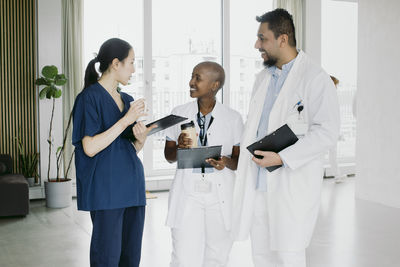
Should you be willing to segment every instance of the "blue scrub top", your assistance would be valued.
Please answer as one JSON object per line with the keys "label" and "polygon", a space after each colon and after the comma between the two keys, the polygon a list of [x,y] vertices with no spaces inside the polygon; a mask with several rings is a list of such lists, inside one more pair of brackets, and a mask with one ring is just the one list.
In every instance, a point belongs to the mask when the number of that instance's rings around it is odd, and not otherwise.
{"label": "blue scrub top", "polygon": [[[87,156],[84,152],[82,144],[82,139],[86,136],[94,136],[103,132],[110,128],[125,115],[133,99],[130,95],[121,92],[121,97],[124,103],[124,110],[121,112],[110,94],[99,83],[95,83],[82,91],[77,97],[75,101],[73,113],[73,127],[72,142],[75,147],[75,158],[77,185],[77,201],[78,209],[90,211],[121,208],[135,206],[146,206],[144,173],[143,166],[140,160],[137,156],[136,151],[128,138],[123,137],[124,133],[119,136],[107,147],[91,158]],[[130,131],[132,127],[128,127],[125,132]]]}

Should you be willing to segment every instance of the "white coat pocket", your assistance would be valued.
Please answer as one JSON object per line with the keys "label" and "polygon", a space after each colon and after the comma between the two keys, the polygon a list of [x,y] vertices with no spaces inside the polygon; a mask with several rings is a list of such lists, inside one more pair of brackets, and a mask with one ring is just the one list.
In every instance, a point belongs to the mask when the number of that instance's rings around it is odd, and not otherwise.
{"label": "white coat pocket", "polygon": [[304,137],[308,130],[308,125],[305,120],[303,114],[296,112],[297,113],[293,113],[288,116],[287,123],[288,125],[298,138]]}

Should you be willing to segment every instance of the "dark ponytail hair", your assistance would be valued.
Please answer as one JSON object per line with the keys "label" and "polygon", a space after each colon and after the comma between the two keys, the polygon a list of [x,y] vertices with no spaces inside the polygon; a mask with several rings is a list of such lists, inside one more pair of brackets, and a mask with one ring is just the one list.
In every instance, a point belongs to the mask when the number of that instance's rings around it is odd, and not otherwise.
{"label": "dark ponytail hair", "polygon": [[95,65],[98,61],[100,64],[99,69],[100,73],[104,73],[115,58],[116,58],[120,61],[122,61],[128,56],[129,52],[133,47],[127,42],[118,38],[111,38],[103,43],[100,49],[98,54],[95,58],[91,60],[87,66],[85,73],[84,84],[84,89],[97,82],[99,78],[99,74],[96,70]]}

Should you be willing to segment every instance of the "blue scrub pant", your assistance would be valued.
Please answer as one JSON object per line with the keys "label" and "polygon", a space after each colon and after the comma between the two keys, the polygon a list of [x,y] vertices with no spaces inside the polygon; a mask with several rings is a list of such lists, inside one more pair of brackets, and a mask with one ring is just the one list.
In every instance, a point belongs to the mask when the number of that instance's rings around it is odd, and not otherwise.
{"label": "blue scrub pant", "polygon": [[143,230],[145,214],[145,206],[137,206],[133,207],[108,210],[90,211],[93,227],[90,252],[90,266],[95,267],[138,267],[140,262]]}

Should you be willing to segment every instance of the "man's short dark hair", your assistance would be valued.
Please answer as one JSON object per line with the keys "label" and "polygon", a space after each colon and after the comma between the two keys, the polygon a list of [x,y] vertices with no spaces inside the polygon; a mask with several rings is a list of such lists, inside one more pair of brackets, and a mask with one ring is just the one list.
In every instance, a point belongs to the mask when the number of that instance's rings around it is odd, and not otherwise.
{"label": "man's short dark hair", "polygon": [[256,19],[259,23],[268,23],[269,28],[274,34],[276,40],[280,35],[284,34],[288,34],[288,42],[291,47],[296,47],[295,29],[293,21],[292,15],[290,15],[286,9],[278,8],[274,10],[266,13],[261,16],[257,16]]}

